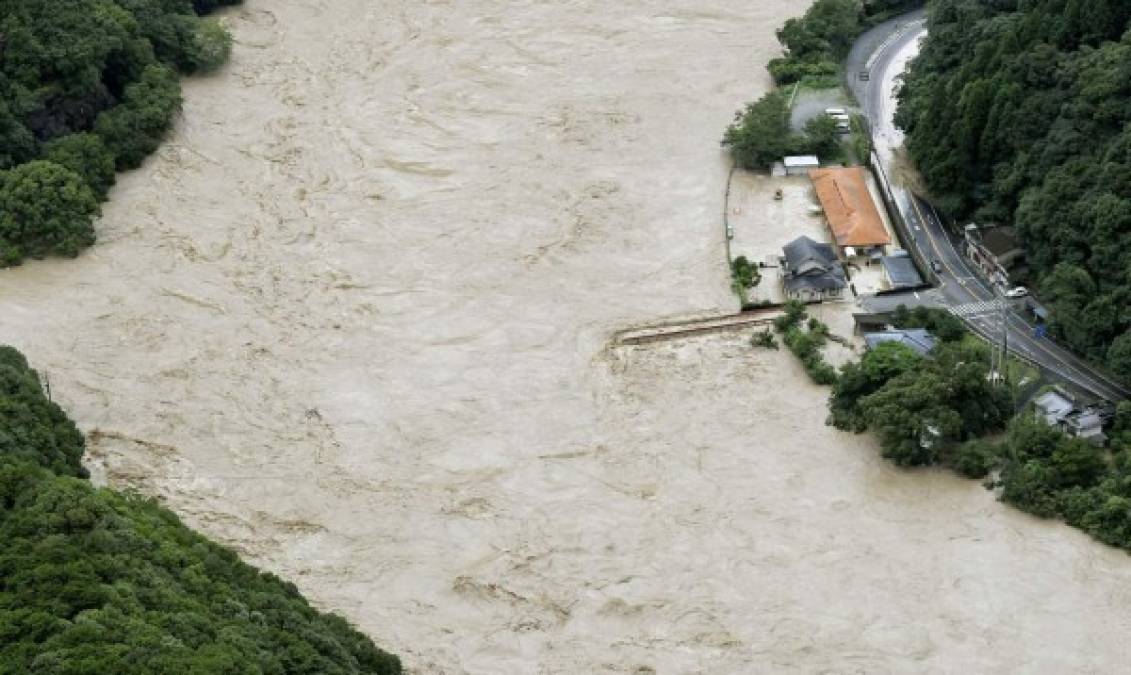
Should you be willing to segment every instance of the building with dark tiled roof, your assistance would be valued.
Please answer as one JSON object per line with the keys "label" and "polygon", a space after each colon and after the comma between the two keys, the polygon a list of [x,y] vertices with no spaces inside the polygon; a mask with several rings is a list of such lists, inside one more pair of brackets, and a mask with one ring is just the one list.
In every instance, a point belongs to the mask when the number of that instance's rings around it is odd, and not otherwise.
{"label": "building with dark tiled roof", "polygon": [[810,302],[842,297],[848,280],[832,246],[816,242],[808,237],[802,236],[786,245],[783,249],[782,278],[783,288],[787,298]]}

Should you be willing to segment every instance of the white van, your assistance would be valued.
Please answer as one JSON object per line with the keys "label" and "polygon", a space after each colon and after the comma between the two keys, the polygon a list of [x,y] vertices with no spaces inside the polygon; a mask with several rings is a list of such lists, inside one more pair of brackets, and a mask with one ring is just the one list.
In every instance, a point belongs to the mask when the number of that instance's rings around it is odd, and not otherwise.
{"label": "white van", "polygon": [[831,107],[825,109],[825,114],[831,117],[842,116],[847,116],[847,111],[842,108]]}

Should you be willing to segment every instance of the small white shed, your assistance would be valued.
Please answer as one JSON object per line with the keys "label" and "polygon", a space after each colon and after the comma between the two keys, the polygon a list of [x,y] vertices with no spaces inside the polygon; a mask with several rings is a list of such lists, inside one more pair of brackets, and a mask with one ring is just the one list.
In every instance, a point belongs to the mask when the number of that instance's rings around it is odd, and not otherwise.
{"label": "small white shed", "polygon": [[804,156],[788,156],[783,159],[787,175],[807,175],[810,170],[820,168],[820,163],[817,156],[809,155]]}

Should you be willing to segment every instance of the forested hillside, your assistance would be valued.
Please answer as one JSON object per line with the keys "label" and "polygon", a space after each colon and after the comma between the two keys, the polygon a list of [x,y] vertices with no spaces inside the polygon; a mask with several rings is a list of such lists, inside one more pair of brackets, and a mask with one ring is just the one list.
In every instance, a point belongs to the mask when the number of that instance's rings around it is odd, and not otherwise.
{"label": "forested hillside", "polygon": [[[38,376],[16,349],[0,347],[0,675],[113,673],[400,674],[401,663],[338,617],[316,612],[291,585],[242,563],[234,553],[196,534],[153,500],[91,486],[81,462],[86,440],[66,414],[45,396]],[[92,221],[119,171],[136,167],[157,148],[181,106],[179,75],[215,69],[226,60],[232,40],[219,25],[198,15],[241,0],[0,0],[0,266],[53,254],[74,255],[94,241]]]}
{"label": "forested hillside", "polygon": [[91,222],[114,179],[114,171],[134,168],[157,147],[181,106],[178,73],[206,72],[224,63],[230,49],[230,37],[216,22],[198,17],[220,5],[238,4],[241,0],[0,0],[0,265],[15,264],[27,257],[76,254],[95,240]]}
{"label": "forested hillside", "polygon": [[985,224],[1016,224],[1027,250],[1031,279],[1053,312],[1052,327],[1057,337],[1074,349],[1107,366],[1126,382],[1131,380],[1131,1],[1115,0],[934,0],[931,5],[928,39],[905,79],[897,121],[909,133],[908,148],[936,199],[953,216]]}
{"label": "forested hillside", "polygon": [[393,674],[401,672],[400,660],[382,651],[342,619],[314,611],[293,586],[242,563],[235,554],[186,528],[174,514],[149,499],[90,486],[79,464],[85,442],[60,409],[45,398],[36,375],[17,351],[0,345],[0,553],[0,675],[36,673],[228,673]]}

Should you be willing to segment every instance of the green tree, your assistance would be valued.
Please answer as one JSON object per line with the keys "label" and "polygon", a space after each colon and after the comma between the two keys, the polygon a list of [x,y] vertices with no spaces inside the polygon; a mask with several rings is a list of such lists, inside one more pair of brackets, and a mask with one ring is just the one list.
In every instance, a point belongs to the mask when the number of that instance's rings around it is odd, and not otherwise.
{"label": "green tree", "polygon": [[1131,382],[1131,328],[1115,339],[1108,349],[1107,358],[1107,364],[1112,372],[1126,382]]}
{"label": "green tree", "polygon": [[1101,480],[1108,468],[1103,456],[1102,450],[1081,439],[1070,438],[1033,415],[1020,415],[1010,426],[1006,442],[1006,462],[1001,474],[1002,499],[1039,516],[1051,517],[1062,513],[1064,491],[1075,488],[1089,488]]}
{"label": "green tree", "polygon": [[937,462],[939,450],[948,444],[960,440],[962,433],[963,421],[959,413],[948,405],[948,384],[945,378],[932,371],[907,372],[894,378],[878,391],[863,398],[859,404],[869,428],[874,430],[880,438],[883,456],[899,465],[908,466],[930,465]]}
{"label": "green tree", "polygon": [[998,462],[998,450],[993,444],[981,439],[973,439],[960,444],[947,452],[943,458],[943,463],[947,464],[960,474],[968,478],[982,478],[988,475],[990,471]]}
{"label": "green tree", "polygon": [[74,256],[95,241],[92,218],[98,211],[98,202],[80,175],[55,163],[40,160],[21,165],[0,175],[0,256],[5,264],[16,264],[26,257],[40,257],[53,254]]}
{"label": "green tree", "polygon": [[1060,512],[1061,505],[1053,487],[1054,481],[1052,472],[1046,464],[1036,460],[1030,460],[1021,462],[1007,462],[1002,471],[1000,481],[1002,486],[1001,499],[1025,511],[1044,518],[1056,517]]}
{"label": "green tree", "polygon": [[341,618],[316,612],[291,584],[242,563],[236,554],[187,529],[174,514],[151,499],[94,487],[81,477],[82,436],[61,410],[44,397],[36,375],[18,351],[0,345],[0,541],[0,673],[235,673],[400,675],[400,659],[381,650]]}
{"label": "green tree", "polygon": [[774,91],[769,93],[757,102],[751,103],[742,111],[736,113],[734,122],[725,132],[722,144],[729,148],[738,165],[746,169],[764,168],[786,155],[797,143],[789,127],[789,111],[786,99],[782,92]]}
{"label": "green tree", "polygon": [[113,155],[109,152],[99,137],[89,133],[78,133],[59,138],[45,145],[43,157],[82,176],[93,193],[100,200],[104,199],[115,180],[115,164]]}
{"label": "green tree", "polygon": [[0,170],[7,169],[22,163],[34,156],[35,150],[35,140],[33,134],[11,113],[6,102],[0,99]]}
{"label": "green tree", "polygon": [[856,0],[815,0],[803,16],[788,20],[776,35],[785,49],[785,56],[771,60],[769,66],[770,72],[778,84],[790,83],[807,78],[835,75],[838,69],[838,64],[847,54],[854,40],[865,30],[868,17],[865,10],[870,8],[862,5]]}
{"label": "green tree", "polygon": [[920,328],[928,330],[935,337],[945,342],[954,342],[962,340],[968,333],[962,322],[947,310],[920,306],[909,308],[905,305],[899,305],[892,314],[891,321],[894,326],[901,329]]}
{"label": "green tree", "polygon": [[758,267],[750,262],[745,256],[740,255],[732,261],[732,274],[733,282],[739,287],[744,289],[756,286],[761,281],[761,273]]}
{"label": "green tree", "polygon": [[1068,438],[1058,443],[1049,459],[1048,465],[1052,472],[1052,478],[1056,488],[1089,487],[1099,480],[1107,467],[1101,449],[1082,439]]}
{"label": "green tree", "polygon": [[30,460],[58,474],[85,477],[86,473],[80,462],[86,443],[82,435],[59,407],[46,397],[41,387],[38,374],[30,368],[22,355],[11,347],[0,344],[0,457],[18,457]]}
{"label": "green tree", "polygon": [[1110,356],[1115,342],[1131,328],[1131,314],[1121,309],[1131,304],[1131,4],[1115,0],[1034,0],[1022,3],[937,0],[930,5],[928,37],[901,86],[897,122],[908,132],[907,147],[933,195],[957,219],[1016,226],[1025,247],[1031,284],[1041,289],[1041,299],[1051,309],[1051,332],[1056,339],[1098,363],[1108,362],[1127,379],[1131,374]]}
{"label": "green tree", "polygon": [[951,342],[940,344],[924,359],[903,345],[888,343],[868,352],[859,364],[845,365],[831,398],[829,424],[855,431],[874,430],[880,437],[884,456],[902,465],[927,465],[945,461],[967,474],[974,473],[978,447],[956,448],[955,444],[984,436],[1003,428],[1013,411],[1010,392],[991,382],[984,346],[979,343]]}
{"label": "green tree", "polygon": [[212,20],[199,20],[195,29],[192,41],[192,48],[189,54],[192,70],[196,72],[206,73],[214,71],[227,62],[231,51],[232,41],[231,35],[217,22]]}
{"label": "green tree", "polygon": [[841,154],[840,139],[836,121],[825,115],[818,115],[805,124],[805,137],[807,148],[810,152],[821,157],[832,157]]}
{"label": "green tree", "polygon": [[810,60],[824,58],[838,60],[846,56],[856,36],[862,32],[861,8],[857,0],[816,0],[802,17],[788,20],[777,33],[779,41],[785,46],[788,55]]}
{"label": "green tree", "polygon": [[167,67],[155,65],[146,68],[140,80],[126,88],[123,103],[99,116],[95,130],[116,158],[116,165],[119,170],[135,168],[151,153],[157,148],[182,104],[179,85],[175,73]]}
{"label": "green tree", "polygon": [[877,391],[890,380],[919,366],[922,359],[914,350],[904,344],[895,342],[885,342],[866,352],[859,362],[848,363],[843,368],[830,397],[830,423],[838,428],[859,433],[867,430],[867,421],[860,407],[861,399]]}
{"label": "green tree", "polygon": [[784,314],[774,319],[774,325],[776,330],[783,333],[793,327],[798,325],[808,317],[804,303],[796,300],[790,300],[785,303],[783,307]]}

